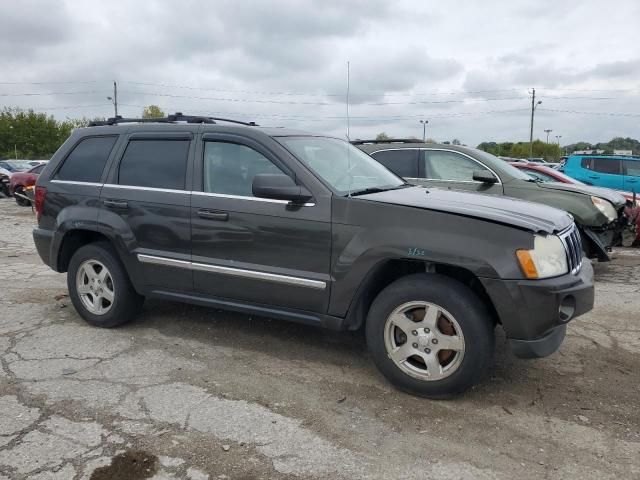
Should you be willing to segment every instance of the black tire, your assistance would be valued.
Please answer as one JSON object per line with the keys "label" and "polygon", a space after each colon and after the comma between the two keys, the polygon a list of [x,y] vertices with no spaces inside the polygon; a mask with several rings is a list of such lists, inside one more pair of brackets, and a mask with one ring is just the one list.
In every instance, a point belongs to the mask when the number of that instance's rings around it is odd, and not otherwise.
{"label": "black tire", "polygon": [[[86,322],[96,327],[109,328],[118,326],[128,322],[140,313],[145,298],[138,294],[133,287],[125,269],[111,245],[106,242],[96,242],[84,246],[77,250],[70,260],[67,275],[67,282],[70,298],[77,312]],[[76,279],[80,266],[89,259],[102,263],[111,274],[114,294],[113,302],[106,313],[97,315],[88,310],[81,299],[76,286]]]}
{"label": "black tire", "polygon": [[[495,342],[493,321],[486,308],[474,292],[463,284],[451,278],[436,274],[414,274],[400,279],[385,288],[375,299],[369,311],[366,322],[366,337],[369,350],[378,369],[392,384],[401,390],[416,395],[437,399],[449,398],[462,393],[478,382],[491,366]],[[407,303],[417,301],[428,302],[442,308],[455,318],[464,338],[464,353],[455,370],[447,376],[438,380],[419,379],[409,375],[389,357],[385,343],[385,327],[388,318],[395,309]],[[418,337],[412,337],[410,333],[407,343]]]}
{"label": "black tire", "polygon": [[[21,196],[14,195],[15,200],[18,205],[23,207],[30,206],[31,202],[30,201],[20,197]],[[19,194],[23,195],[24,193],[23,189],[19,187],[15,188],[15,193],[19,193]]]}

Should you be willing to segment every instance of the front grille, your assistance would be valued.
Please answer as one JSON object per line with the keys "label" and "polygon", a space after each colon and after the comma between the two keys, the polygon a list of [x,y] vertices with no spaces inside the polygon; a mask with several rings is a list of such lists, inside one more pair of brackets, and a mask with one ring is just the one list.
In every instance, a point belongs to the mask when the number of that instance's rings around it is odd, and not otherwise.
{"label": "front grille", "polygon": [[569,269],[572,274],[576,274],[580,271],[582,264],[582,245],[580,233],[574,223],[571,227],[559,234],[560,238],[564,244],[567,255]]}

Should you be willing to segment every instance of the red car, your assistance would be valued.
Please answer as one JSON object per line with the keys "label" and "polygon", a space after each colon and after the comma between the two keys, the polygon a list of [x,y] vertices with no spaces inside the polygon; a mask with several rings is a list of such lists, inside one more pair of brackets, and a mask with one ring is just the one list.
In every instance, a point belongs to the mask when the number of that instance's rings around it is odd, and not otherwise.
{"label": "red car", "polygon": [[39,175],[45,166],[47,164],[40,164],[24,172],[17,172],[12,174],[10,178],[10,184],[9,188],[17,203],[22,206],[28,206],[32,203],[26,198],[25,190],[34,186]]}
{"label": "red car", "polygon": [[[519,169],[523,170],[534,179],[544,182],[554,182],[585,185],[584,183],[572,178],[557,170],[540,164],[513,162],[509,163]],[[636,237],[633,242],[633,246],[640,246],[640,198],[637,199],[638,195],[630,192],[622,192],[618,192],[623,195],[627,200],[628,205],[625,209],[625,215],[630,219],[631,223],[635,223],[636,227]]]}

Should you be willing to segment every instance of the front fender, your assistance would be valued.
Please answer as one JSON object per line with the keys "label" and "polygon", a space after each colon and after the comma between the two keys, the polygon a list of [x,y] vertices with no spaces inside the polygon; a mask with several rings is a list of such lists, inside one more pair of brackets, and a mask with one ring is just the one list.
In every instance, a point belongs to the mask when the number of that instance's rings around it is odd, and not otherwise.
{"label": "front fender", "polygon": [[[397,211],[400,207],[380,205],[370,219],[365,214],[357,216],[359,225],[333,224],[333,246],[331,269],[333,282],[329,310],[329,315],[344,316],[360,285],[371,271],[382,262],[393,259],[400,259],[459,267],[469,271],[478,277],[510,279],[521,279],[522,275],[515,257],[516,248],[533,248],[533,233],[512,227],[464,216],[417,209],[404,209]],[[385,215],[387,208],[396,215]]]}

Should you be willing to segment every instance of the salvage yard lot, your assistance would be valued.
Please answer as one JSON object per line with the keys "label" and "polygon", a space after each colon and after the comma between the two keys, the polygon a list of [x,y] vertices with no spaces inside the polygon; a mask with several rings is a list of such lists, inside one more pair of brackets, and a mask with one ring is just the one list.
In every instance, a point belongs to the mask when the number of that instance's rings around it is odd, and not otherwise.
{"label": "salvage yard lot", "polygon": [[[85,478],[274,478],[413,478],[464,479],[515,478],[638,478],[640,469],[640,250],[618,250],[613,263],[596,265],[596,304],[594,310],[572,322],[561,350],[548,358],[532,361],[517,360],[505,350],[504,337],[498,335],[495,370],[489,378],[457,400],[436,402],[396,392],[377,372],[367,354],[362,333],[336,333],[293,324],[172,303],[148,301],[140,319],[119,329],[101,330],[87,326],[74,311],[67,297],[65,276],[51,271],[37,257],[31,236],[34,219],[30,209],[17,207],[12,199],[0,199],[0,478],[60,479]],[[144,465],[141,476],[135,476],[136,465]]]}

